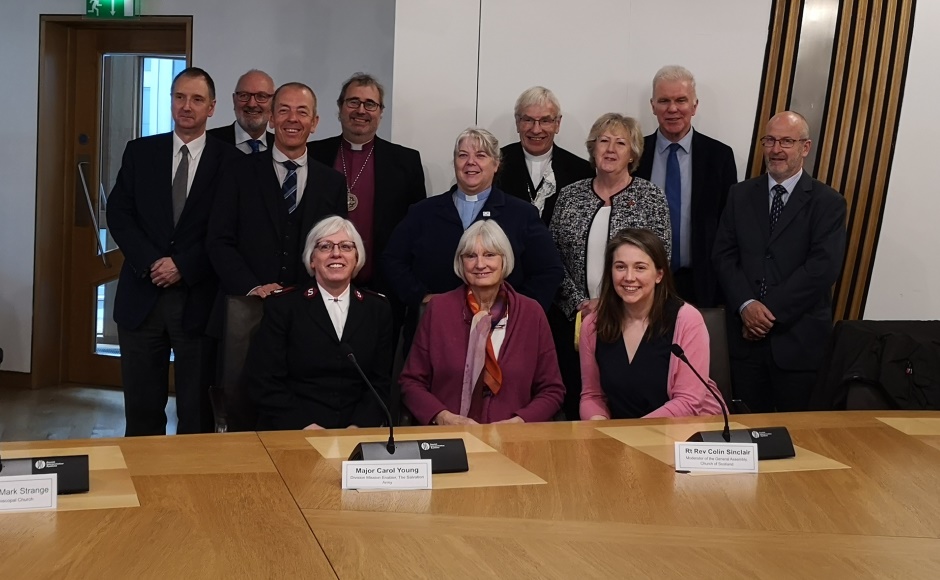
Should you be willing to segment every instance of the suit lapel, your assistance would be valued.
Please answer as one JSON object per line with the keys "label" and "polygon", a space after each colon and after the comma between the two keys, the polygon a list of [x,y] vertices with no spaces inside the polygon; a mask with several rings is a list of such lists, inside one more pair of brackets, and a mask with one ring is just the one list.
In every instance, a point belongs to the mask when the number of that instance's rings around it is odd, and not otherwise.
{"label": "suit lapel", "polygon": [[760,231],[762,240],[769,240],[770,235],[769,218],[769,194],[767,177],[766,174],[759,179],[755,180],[754,188],[750,196],[753,218],[757,224]]}
{"label": "suit lapel", "polygon": [[207,138],[204,147],[183,211],[180,217],[181,224],[191,212],[193,207],[203,195],[207,195],[212,180],[217,173],[218,169],[219,159],[221,152],[214,141]]}
{"label": "suit lapel", "polygon": [[790,225],[801,210],[802,206],[809,201],[812,182],[808,174],[804,171],[789,197],[770,237],[771,242],[775,240],[781,233],[785,229]]}
{"label": "suit lapel", "polygon": [[281,186],[273,166],[273,154],[269,151],[257,154],[256,169],[258,182],[261,186],[258,192],[278,233],[279,239],[283,234],[280,213],[283,207],[281,200]]}
{"label": "suit lapel", "polygon": [[159,211],[171,231],[175,228],[173,221],[172,185],[173,179],[173,132],[165,134],[166,138],[155,141],[156,147],[153,157],[154,184],[161,184],[156,188],[158,192],[155,201],[159,206]]}
{"label": "suit lapel", "polygon": [[320,327],[326,335],[330,337],[337,343],[339,343],[339,338],[336,332],[324,302],[324,298],[319,291],[319,287],[315,284],[310,288],[317,291],[314,295],[308,298],[309,309],[306,310],[316,325]]}
{"label": "suit lapel", "polygon": [[374,169],[374,181],[373,212],[374,216],[384,216],[388,210],[387,203],[392,199],[390,188],[400,181],[391,175],[395,170],[390,148],[386,147],[388,143],[376,136],[373,151]]}
{"label": "suit lapel", "polygon": [[356,287],[351,285],[349,298],[350,302],[347,314],[347,318],[343,330],[343,339],[346,343],[355,333],[362,324],[366,317],[365,306],[363,300],[360,300],[361,292]]}
{"label": "suit lapel", "polygon": [[500,214],[502,209],[505,204],[505,194],[499,189],[493,186],[489,195],[474,221],[492,219],[496,219]]}

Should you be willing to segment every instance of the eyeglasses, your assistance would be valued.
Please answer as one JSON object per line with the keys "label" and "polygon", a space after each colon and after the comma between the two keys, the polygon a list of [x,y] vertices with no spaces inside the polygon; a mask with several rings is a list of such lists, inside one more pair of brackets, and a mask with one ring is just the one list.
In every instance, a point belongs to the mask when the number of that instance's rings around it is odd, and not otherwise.
{"label": "eyeglasses", "polygon": [[784,138],[777,138],[770,136],[765,136],[760,139],[760,141],[764,148],[773,148],[775,144],[779,143],[780,147],[786,149],[792,148],[795,143],[807,141],[809,139],[795,139],[786,137]]}
{"label": "eyeglasses", "polygon": [[334,242],[322,241],[315,244],[315,249],[322,254],[331,254],[335,246],[338,247],[341,253],[350,253],[356,251],[356,244],[351,241]]}
{"label": "eyeglasses", "polygon": [[526,116],[517,117],[517,121],[524,130],[532,127],[536,124],[543,126],[549,126],[553,125],[558,121],[559,117],[544,117],[536,119]]}
{"label": "eyeglasses", "polygon": [[376,102],[370,99],[364,100],[364,101],[358,98],[349,98],[344,100],[344,103],[346,107],[352,110],[357,110],[360,106],[364,106],[365,110],[372,112],[380,108],[384,108],[384,105]]}
{"label": "eyeglasses", "polygon": [[272,94],[261,92],[254,92],[256,93],[242,91],[238,91],[234,93],[238,101],[244,103],[248,103],[253,97],[256,102],[260,104],[268,102],[272,98]]}

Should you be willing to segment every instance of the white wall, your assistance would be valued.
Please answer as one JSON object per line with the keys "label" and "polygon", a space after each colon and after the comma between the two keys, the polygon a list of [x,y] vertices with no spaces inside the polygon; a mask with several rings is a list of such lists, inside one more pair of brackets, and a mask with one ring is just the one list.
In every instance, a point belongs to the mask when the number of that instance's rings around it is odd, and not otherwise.
{"label": "white wall", "polygon": [[[693,0],[485,0],[467,1],[397,0],[395,62],[396,123],[392,127],[393,139],[419,147],[428,172],[432,193],[444,192],[453,182],[452,141],[461,130],[475,123],[492,130],[503,145],[517,140],[512,114],[514,101],[523,90],[537,83],[551,88],[561,100],[564,117],[558,144],[585,157],[584,140],[593,121],[604,112],[618,111],[638,118],[647,134],[657,127],[649,106],[652,76],[664,64],[683,64],[696,74],[700,106],[694,122],[697,129],[733,146],[741,176],[744,172],[756,113],[771,0],[726,0],[718,3]],[[667,32],[671,42],[660,41]]]}
{"label": "white wall", "polygon": [[940,2],[917,2],[913,38],[886,204],[864,318],[871,320],[921,320],[940,319],[940,229],[940,187],[936,182],[936,136],[940,134],[940,117],[936,113],[937,98],[940,93],[940,78],[937,74],[936,56],[940,50],[940,37],[936,34],[940,21]]}
{"label": "white wall", "polygon": [[[388,85],[392,85],[395,5],[387,0],[147,0],[142,4],[145,15],[193,15],[193,64],[207,70],[217,83],[217,115],[210,120],[210,127],[233,122],[230,94],[239,75],[249,68],[261,68],[271,73],[277,83],[297,80],[307,83],[319,94],[321,122],[317,134],[324,137],[339,133],[335,101],[343,81],[355,71],[371,72]],[[4,0],[0,28],[0,98],[5,105],[4,137],[0,142],[0,346],[4,351],[3,370],[29,372],[32,324],[37,152],[36,147],[39,28],[39,14],[81,14],[82,3],[76,0],[32,0],[17,2],[16,10],[7,10],[9,2]],[[379,135],[390,136],[391,99]]]}

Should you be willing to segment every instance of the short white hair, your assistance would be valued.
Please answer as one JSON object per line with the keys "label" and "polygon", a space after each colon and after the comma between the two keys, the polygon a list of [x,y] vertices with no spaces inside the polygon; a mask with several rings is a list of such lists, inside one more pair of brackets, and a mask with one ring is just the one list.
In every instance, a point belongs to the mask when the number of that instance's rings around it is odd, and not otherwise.
{"label": "short white hair", "polygon": [[480,127],[470,127],[461,132],[458,136],[455,142],[453,155],[456,160],[462,143],[467,140],[474,145],[476,149],[484,152],[499,164],[502,158],[498,140],[492,133],[487,130]]}
{"label": "short white hair", "polygon": [[524,91],[518,98],[515,104],[514,111],[514,116],[518,119],[522,114],[523,110],[531,106],[549,106],[553,108],[556,116],[561,116],[561,109],[559,101],[551,90],[541,86],[534,86]]}
{"label": "short white hair", "polygon": [[689,87],[692,93],[693,98],[697,99],[696,85],[694,76],[689,70],[682,66],[678,65],[666,65],[659,69],[653,79],[652,86],[652,90],[654,97],[657,84],[662,81],[685,81],[689,83]]}
{"label": "short white hair", "polygon": [[352,222],[342,217],[333,215],[325,218],[316,223],[311,229],[306,238],[302,259],[306,270],[310,276],[315,276],[314,270],[311,266],[311,257],[315,249],[316,244],[322,239],[342,231],[346,233],[356,245],[357,262],[353,272],[353,278],[357,275],[366,263],[366,255],[363,240]]}
{"label": "short white hair", "polygon": [[462,258],[463,254],[473,250],[478,239],[484,250],[495,253],[502,256],[502,279],[504,280],[512,273],[514,266],[514,256],[511,244],[503,230],[495,220],[481,220],[473,223],[466,229],[460,239],[454,258],[454,271],[457,276],[468,283]]}

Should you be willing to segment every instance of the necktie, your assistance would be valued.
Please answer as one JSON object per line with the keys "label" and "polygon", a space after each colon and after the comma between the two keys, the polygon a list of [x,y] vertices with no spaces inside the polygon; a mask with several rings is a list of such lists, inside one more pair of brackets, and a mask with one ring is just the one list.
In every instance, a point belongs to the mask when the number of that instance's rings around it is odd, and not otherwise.
{"label": "necktie", "polygon": [[289,160],[281,163],[286,168],[288,172],[282,186],[283,199],[285,200],[289,215],[295,211],[297,204],[297,183],[296,170],[298,166],[295,162]]}
{"label": "necktie", "polygon": [[677,143],[672,143],[669,147],[666,167],[665,190],[669,209],[672,232],[672,242],[671,269],[674,271],[678,270],[681,264],[680,255],[682,186],[680,168],[677,153],[681,146]]}
{"label": "necktie", "polygon": [[188,185],[189,157],[189,151],[187,145],[184,144],[180,149],[181,158],[172,183],[172,195],[173,217],[174,226],[177,224],[186,202]]}
{"label": "necktie", "polygon": [[251,149],[251,154],[260,153],[261,141],[256,139],[248,140],[248,143]]}
{"label": "necktie", "polygon": [[[772,234],[782,212],[784,205],[782,197],[788,192],[784,186],[777,184],[772,189],[774,195],[771,207],[769,219],[770,233]],[[767,290],[766,277],[761,280],[759,291],[759,297],[762,301],[766,295]]]}

